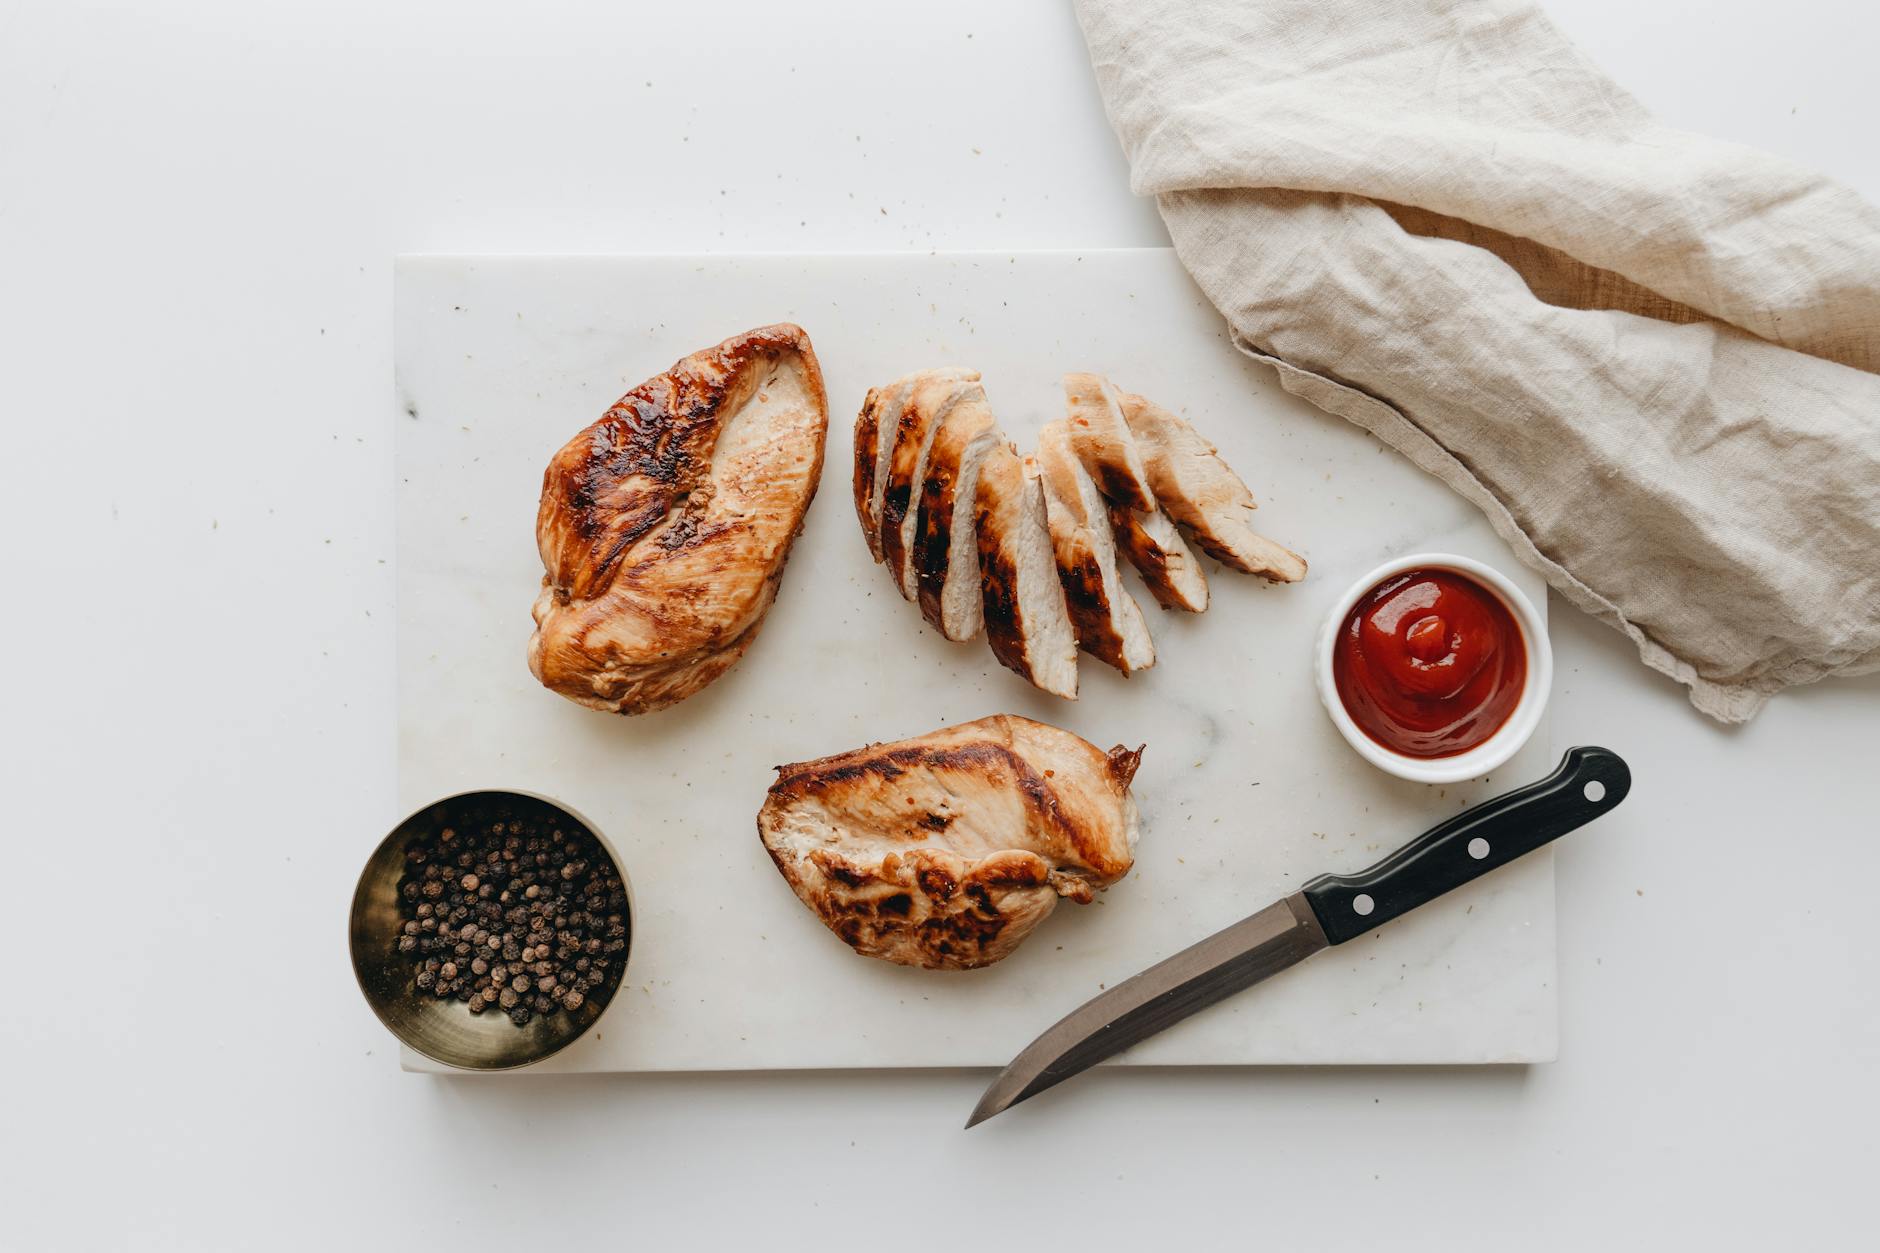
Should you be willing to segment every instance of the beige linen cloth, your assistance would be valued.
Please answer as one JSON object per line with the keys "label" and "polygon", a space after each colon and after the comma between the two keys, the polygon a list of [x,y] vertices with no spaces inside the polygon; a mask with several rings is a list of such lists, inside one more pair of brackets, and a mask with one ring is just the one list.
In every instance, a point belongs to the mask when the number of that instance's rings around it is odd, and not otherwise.
{"label": "beige linen cloth", "polygon": [[1131,163],[1133,190],[1156,197],[1180,257],[1251,355],[1274,365],[1286,389],[1371,431],[1479,506],[1517,553],[1576,605],[1627,633],[1647,663],[1688,685],[1697,708],[1726,722],[1748,719],[1780,687],[1880,667],[1880,212],[1846,188],[1769,155],[1664,127],[1581,55],[1535,6],[1501,0],[1077,0],[1105,106]]}

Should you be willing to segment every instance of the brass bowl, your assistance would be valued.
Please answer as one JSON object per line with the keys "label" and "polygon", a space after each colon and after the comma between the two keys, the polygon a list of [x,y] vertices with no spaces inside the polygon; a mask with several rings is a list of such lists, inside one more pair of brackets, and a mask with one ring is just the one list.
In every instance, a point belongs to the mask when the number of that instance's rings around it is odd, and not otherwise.
{"label": "brass bowl", "polygon": [[[350,957],[361,990],[376,1016],[401,1042],[431,1060],[457,1068],[485,1071],[513,1069],[539,1061],[561,1051],[595,1024],[619,990],[632,949],[631,885],[607,841],[589,822],[553,800],[523,792],[489,790],[462,793],[433,802],[398,824],[380,843],[363,870],[353,896],[350,920]],[[395,949],[405,920],[398,889],[407,869],[405,850],[414,837],[432,835],[446,827],[511,816],[543,818],[577,827],[591,835],[626,887],[628,944],[601,987],[590,990],[580,1009],[536,1017],[520,1028],[499,1011],[473,1015],[466,1004],[453,998],[440,1000],[417,989],[413,960]]]}

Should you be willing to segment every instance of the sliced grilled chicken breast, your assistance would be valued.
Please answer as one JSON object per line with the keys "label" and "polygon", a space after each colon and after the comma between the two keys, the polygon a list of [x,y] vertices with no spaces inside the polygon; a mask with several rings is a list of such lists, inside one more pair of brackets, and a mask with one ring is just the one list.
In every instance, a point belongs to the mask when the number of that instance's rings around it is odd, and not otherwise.
{"label": "sliced grilled chicken breast", "polygon": [[916,600],[917,588],[909,559],[921,488],[932,442],[952,405],[969,396],[983,397],[976,371],[935,371],[916,379],[895,425],[895,440],[883,489],[880,525],[882,559],[907,600]]}
{"label": "sliced grilled chicken breast", "polygon": [[1199,561],[1181,537],[1171,520],[1159,508],[1142,513],[1122,504],[1111,503],[1109,510],[1116,546],[1136,568],[1149,591],[1163,608],[1199,613],[1205,611],[1209,602],[1209,589]]}
{"label": "sliced grilled chicken breast", "polygon": [[1190,531],[1199,547],[1226,565],[1279,582],[1297,582],[1306,576],[1305,559],[1253,531],[1250,518],[1256,505],[1249,488],[1217,454],[1217,449],[1186,421],[1141,396],[1124,393],[1123,412],[1143,457],[1153,495],[1173,520]]}
{"label": "sliced grilled chicken breast", "polygon": [[792,324],[753,329],[686,358],[633,390],[556,454],[545,472],[537,522],[538,547],[546,570],[528,650],[530,669],[547,687],[589,708],[622,713],[643,713],[688,697],[724,672],[749,648],[775,596],[783,567],[820,478],[827,419],[822,373],[806,333]]}
{"label": "sliced grilled chicken breast", "polygon": [[897,412],[900,404],[905,403],[907,382],[902,380],[882,388],[871,388],[867,393],[854,428],[852,486],[855,509],[872,557],[878,564],[881,560],[879,521],[879,484],[883,482],[882,453],[884,447],[891,450],[891,440],[884,445],[880,437],[881,413],[892,405],[890,412]]}
{"label": "sliced grilled chicken breast", "polygon": [[1156,503],[1140,452],[1136,447],[1121,406],[1121,394],[1107,379],[1092,373],[1074,373],[1063,376],[1063,386],[1067,403],[1066,422],[1071,448],[1106,498],[1143,512],[1154,508]]}
{"label": "sliced grilled chicken breast", "polygon": [[974,524],[983,593],[983,612],[989,645],[998,661],[1042,690],[1067,699],[1076,699],[1078,687],[1076,640],[1056,566],[1041,481],[1025,473],[1018,455],[1009,445],[999,444],[983,460],[975,493]]}
{"label": "sliced grilled chicken breast", "polygon": [[909,559],[916,576],[918,599],[923,615],[950,640],[965,641],[977,636],[983,625],[983,600],[974,530],[974,502],[981,465],[1000,443],[995,418],[982,395],[961,397],[941,422],[930,449],[926,473],[920,487],[918,512]]}
{"label": "sliced grilled chicken breast", "polygon": [[1042,473],[1050,532],[1066,602],[1080,647],[1127,674],[1154,665],[1154,645],[1139,606],[1122,585],[1118,571],[1116,546],[1106,505],[1095,484],[1073,451],[1066,421],[1048,423],[1041,432],[1036,463]]}
{"label": "sliced grilled chicken breast", "polygon": [[1142,752],[1117,746],[1106,753],[1071,733],[1021,717],[998,715],[917,737],[780,768],[757,820],[760,839],[791,888],[828,928],[860,954],[914,967],[959,970],[987,966],[1009,955],[1064,897],[1082,904],[1129,872],[1138,832],[1137,809],[1128,791]]}
{"label": "sliced grilled chicken breast", "polygon": [[881,522],[884,492],[887,485],[900,425],[915,386],[933,378],[978,378],[974,372],[954,367],[917,371],[881,388],[871,389],[858,416],[854,441],[854,494],[858,517],[873,556],[881,562]]}

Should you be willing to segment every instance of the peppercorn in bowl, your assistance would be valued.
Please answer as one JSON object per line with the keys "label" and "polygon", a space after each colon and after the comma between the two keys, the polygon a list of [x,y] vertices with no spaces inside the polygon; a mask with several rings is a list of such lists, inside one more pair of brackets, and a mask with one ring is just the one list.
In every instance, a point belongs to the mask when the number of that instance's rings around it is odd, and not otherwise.
{"label": "peppercorn in bowl", "polygon": [[631,943],[629,886],[616,860],[590,824],[552,800],[518,791],[476,791],[441,799],[405,819],[380,843],[362,873],[354,895],[350,924],[351,957],[359,984],[374,1012],[402,1043],[444,1065],[476,1070],[510,1069],[539,1061],[567,1047],[597,1021],[621,984]]}

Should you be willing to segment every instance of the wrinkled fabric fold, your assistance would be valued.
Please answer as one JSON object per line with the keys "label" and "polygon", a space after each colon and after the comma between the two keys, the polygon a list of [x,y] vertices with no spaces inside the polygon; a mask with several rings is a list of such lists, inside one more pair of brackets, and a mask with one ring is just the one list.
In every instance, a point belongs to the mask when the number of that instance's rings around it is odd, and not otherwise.
{"label": "wrinkled fabric fold", "polygon": [[1588,62],[1532,5],[1485,0],[1374,5],[1351,0],[1078,0],[1097,80],[1140,193],[1155,195],[1180,257],[1248,353],[1275,366],[1286,389],[1373,432],[1481,508],[1516,552],[1575,604],[1628,634],[1646,663],[1688,685],[1699,709],[1724,721],[1744,721],[1781,687],[1880,667],[1880,374],[1880,212],[1849,190],[1769,155],[1663,127]]}

